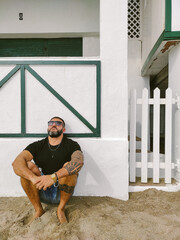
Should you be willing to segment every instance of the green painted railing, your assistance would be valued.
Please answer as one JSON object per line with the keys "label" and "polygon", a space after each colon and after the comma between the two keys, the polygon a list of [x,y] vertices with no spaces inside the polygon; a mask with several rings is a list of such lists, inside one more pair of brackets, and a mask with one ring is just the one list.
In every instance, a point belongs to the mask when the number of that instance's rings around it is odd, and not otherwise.
{"label": "green painted railing", "polygon": [[[16,65],[0,82],[0,89],[17,71],[21,71],[21,133],[0,133],[0,137],[43,137],[47,136],[47,133],[26,133],[26,106],[25,101],[26,103],[25,80],[26,82],[25,75],[25,71],[27,71],[31,74],[46,88],[66,107],[82,122],[91,130],[91,133],[70,133],[66,135],[73,137],[100,137],[101,131],[101,102],[101,68],[100,61],[77,61],[72,61],[0,61],[0,65]],[[75,108],[71,105],[53,88],[34,70],[29,65],[92,65],[96,65],[96,127],[93,127]]]}

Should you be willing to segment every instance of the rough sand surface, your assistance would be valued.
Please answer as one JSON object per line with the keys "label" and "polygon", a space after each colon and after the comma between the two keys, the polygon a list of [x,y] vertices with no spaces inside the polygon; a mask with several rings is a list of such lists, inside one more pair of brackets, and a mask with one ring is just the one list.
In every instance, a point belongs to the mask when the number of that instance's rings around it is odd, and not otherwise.
{"label": "rough sand surface", "polygon": [[85,240],[180,240],[180,192],[174,193],[168,193],[151,189],[143,192],[135,193],[130,194],[130,200],[126,201],[123,201],[107,197],[72,197],[66,208],[66,214],[70,223],[62,225],[59,224],[56,214],[57,205],[44,205],[46,213],[29,225],[30,220],[33,213],[33,208],[26,197],[11,198],[5,197],[0,199],[0,240]]}

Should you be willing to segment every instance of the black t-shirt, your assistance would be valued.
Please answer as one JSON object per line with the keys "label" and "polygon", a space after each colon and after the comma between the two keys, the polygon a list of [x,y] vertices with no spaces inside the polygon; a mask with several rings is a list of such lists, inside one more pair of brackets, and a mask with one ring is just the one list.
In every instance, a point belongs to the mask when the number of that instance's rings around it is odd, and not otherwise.
{"label": "black t-shirt", "polygon": [[78,143],[64,136],[59,146],[54,146],[48,145],[48,140],[47,136],[46,138],[28,145],[25,149],[26,150],[27,150],[33,155],[33,159],[36,165],[40,168],[42,168],[42,172],[45,174],[51,174],[57,171],[61,168],[63,167],[64,163],[65,163],[71,160],[71,156],[74,151],[78,150],[82,151]]}

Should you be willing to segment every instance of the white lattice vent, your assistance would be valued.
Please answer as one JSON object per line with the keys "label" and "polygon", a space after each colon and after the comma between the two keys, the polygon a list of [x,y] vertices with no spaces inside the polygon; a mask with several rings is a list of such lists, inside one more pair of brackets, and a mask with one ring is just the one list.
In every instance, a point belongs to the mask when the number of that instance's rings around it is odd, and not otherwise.
{"label": "white lattice vent", "polygon": [[128,0],[128,37],[131,38],[140,38],[141,33],[140,35],[141,26],[140,22],[141,18],[140,19],[141,7],[141,1],[139,0]]}

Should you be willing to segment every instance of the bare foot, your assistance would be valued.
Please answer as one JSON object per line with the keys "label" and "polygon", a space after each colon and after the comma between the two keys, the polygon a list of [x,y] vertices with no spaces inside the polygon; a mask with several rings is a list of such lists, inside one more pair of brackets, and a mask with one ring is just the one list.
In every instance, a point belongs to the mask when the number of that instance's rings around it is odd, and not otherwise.
{"label": "bare foot", "polygon": [[58,218],[61,224],[68,223],[67,219],[63,210],[58,210],[57,213]]}
{"label": "bare foot", "polygon": [[35,213],[29,220],[28,224],[30,224],[36,219],[40,217],[44,214],[45,211],[42,209],[40,210],[35,212]]}
{"label": "bare foot", "polygon": [[41,210],[36,211],[34,215],[34,219],[41,217],[44,213],[45,211],[43,209],[39,209]]}

